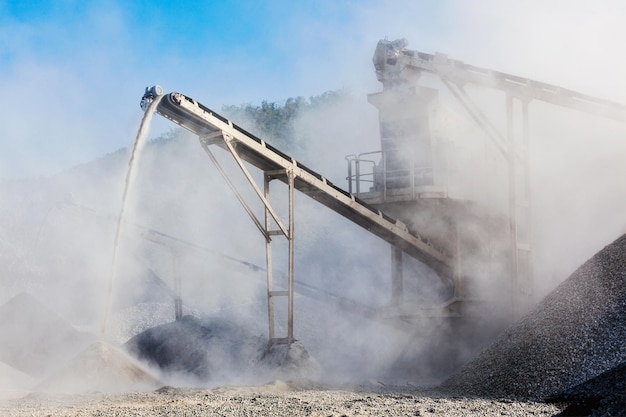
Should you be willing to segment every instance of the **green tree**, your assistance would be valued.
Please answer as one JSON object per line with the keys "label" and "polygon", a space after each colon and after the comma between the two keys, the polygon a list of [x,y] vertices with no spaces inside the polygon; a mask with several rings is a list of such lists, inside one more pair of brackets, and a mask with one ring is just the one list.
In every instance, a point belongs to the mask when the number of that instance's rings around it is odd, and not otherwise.
{"label": "green tree", "polygon": [[306,141],[304,136],[297,134],[295,124],[298,117],[306,111],[325,106],[334,104],[348,93],[342,90],[326,92],[318,96],[311,96],[308,100],[301,96],[294,98],[289,98],[282,104],[274,102],[262,101],[260,105],[245,104],[241,105],[227,105],[222,108],[224,115],[235,123],[283,151],[288,153],[299,154],[306,151]]}

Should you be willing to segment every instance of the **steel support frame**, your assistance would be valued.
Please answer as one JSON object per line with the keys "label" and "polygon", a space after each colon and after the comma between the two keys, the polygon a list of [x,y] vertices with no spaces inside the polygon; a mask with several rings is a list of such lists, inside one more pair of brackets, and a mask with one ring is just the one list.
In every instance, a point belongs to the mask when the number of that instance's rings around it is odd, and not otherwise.
{"label": "steel support frame", "polygon": [[[245,210],[264,237],[266,245],[267,295],[269,336],[269,345],[290,343],[294,338],[294,305],[293,301],[294,287],[294,188],[295,175],[292,170],[284,169],[264,172],[264,188],[262,192],[245,165],[232,142],[233,138],[221,131],[226,147],[264,206],[264,222],[261,222],[230,179],[209,147],[214,138],[206,137],[200,137],[200,143],[214,165]],[[272,248],[272,236],[282,236],[288,240],[288,290],[273,290],[274,282]],[[270,181],[281,176],[286,176],[288,188],[288,227],[285,227],[277,212],[270,203]],[[276,329],[274,297],[287,297],[287,337],[276,337]]]}
{"label": "steel support frame", "polygon": [[[294,289],[294,256],[295,252],[294,243],[294,184],[295,176],[293,172],[285,169],[264,172],[264,194],[266,201],[270,201],[270,182],[280,176],[286,176],[288,188],[288,227],[285,234],[280,230],[272,230],[272,217],[269,204],[265,206],[265,229],[269,236],[278,235],[282,235],[288,240],[288,265],[287,290],[274,290],[273,264],[271,239],[266,239],[267,298],[269,331],[269,344],[290,343],[294,338],[294,305],[293,301]],[[287,297],[287,337],[276,337],[275,309],[274,301],[274,297]]]}
{"label": "steel support frame", "polygon": [[[532,295],[533,291],[533,275],[532,266],[530,208],[530,178],[529,151],[530,147],[528,105],[531,99],[505,92],[506,119],[506,134],[502,135],[495,126],[473,101],[461,84],[456,84],[442,75],[441,80],[477,124],[486,134],[507,161],[508,165],[509,202],[510,271],[512,306],[512,315],[515,319],[523,312],[523,306],[519,304],[521,294]],[[516,98],[521,104],[521,146],[517,144],[514,104]],[[525,220],[523,236],[520,240],[520,228],[519,219],[521,214]],[[461,277],[457,276],[457,285],[461,284]],[[520,264],[520,257],[525,260],[525,265]],[[525,277],[525,282],[520,282],[522,273]],[[460,246],[456,253],[460,258]],[[520,271],[525,267],[524,274]]]}
{"label": "steel support frame", "polygon": [[[506,103],[507,127],[507,143],[509,156],[509,224],[510,246],[510,263],[512,307],[512,314],[514,319],[519,318],[526,308],[522,304],[521,295],[533,295],[532,255],[530,239],[531,235],[530,195],[529,134],[528,99],[516,97],[507,92],[505,99]],[[517,143],[516,134],[514,101],[517,98],[521,103],[521,147]],[[520,225],[520,216],[524,221]]]}

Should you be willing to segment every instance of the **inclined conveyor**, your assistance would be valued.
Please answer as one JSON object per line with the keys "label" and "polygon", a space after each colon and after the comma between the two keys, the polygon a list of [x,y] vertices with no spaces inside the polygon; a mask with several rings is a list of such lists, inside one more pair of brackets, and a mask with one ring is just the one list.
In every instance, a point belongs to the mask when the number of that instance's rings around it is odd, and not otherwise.
{"label": "inclined conveyor", "polygon": [[[142,100],[142,108],[146,110],[157,100],[155,112],[197,135],[202,146],[234,192],[267,241],[268,301],[270,320],[270,341],[276,343],[287,342],[293,338],[293,189],[298,190],[331,209],[433,269],[445,283],[452,284],[454,264],[451,256],[408,228],[404,223],[391,217],[330,182],[323,176],[191,98],[176,92],[164,94],[159,86],[148,88]],[[230,152],[265,206],[266,217],[264,222],[257,219],[220,166],[210,150],[212,144]],[[272,290],[271,240],[276,235],[286,237],[289,242],[289,289],[285,291]],[[285,226],[269,203],[269,181],[277,179],[289,185],[289,224]],[[288,296],[289,304],[288,333],[286,338],[275,338],[273,318],[273,297]],[[264,192],[254,182],[243,161],[248,163],[264,172],[265,186]]]}

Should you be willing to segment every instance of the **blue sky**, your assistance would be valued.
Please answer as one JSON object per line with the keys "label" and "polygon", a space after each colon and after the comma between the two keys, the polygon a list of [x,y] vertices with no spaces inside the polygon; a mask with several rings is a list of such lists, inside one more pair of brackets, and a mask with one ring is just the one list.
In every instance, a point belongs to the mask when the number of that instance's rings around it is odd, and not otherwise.
{"label": "blue sky", "polygon": [[0,0],[0,89],[2,93],[0,119],[0,179],[51,174],[131,144],[141,116],[138,102],[146,85],[160,83],[166,91],[180,91],[217,110],[224,104],[258,103],[262,100],[279,101],[295,96],[310,96],[345,87],[359,95],[380,90],[370,61],[378,39],[406,37],[411,48],[429,52],[444,52],[456,59],[549,82],[619,101],[626,101],[625,63],[622,57],[626,6],[619,0],[586,1],[436,0],[200,1],[140,1],[100,0],[14,1]]}

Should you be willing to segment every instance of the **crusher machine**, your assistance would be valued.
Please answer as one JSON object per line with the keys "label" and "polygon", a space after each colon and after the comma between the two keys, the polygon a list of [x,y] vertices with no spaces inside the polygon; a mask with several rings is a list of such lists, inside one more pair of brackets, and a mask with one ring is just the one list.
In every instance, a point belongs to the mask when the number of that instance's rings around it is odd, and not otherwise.
{"label": "crusher machine", "polygon": [[[470,65],[438,53],[434,55],[408,49],[406,39],[392,41],[382,40],[378,42],[373,58],[377,79],[383,84],[383,91],[368,95],[369,102],[378,109],[381,147],[379,151],[347,156],[349,191],[366,203],[402,221],[454,258],[454,296],[434,310],[417,306],[403,295],[402,250],[392,246],[392,285],[394,297],[397,301],[389,313],[393,315],[408,315],[439,314],[456,316],[470,313],[483,292],[501,294],[501,303],[509,305],[512,318],[516,318],[530,306],[533,287],[529,142],[529,103],[535,100],[619,121],[626,122],[626,106],[534,80]],[[462,193],[455,194],[450,188],[449,173],[452,164],[447,160],[445,138],[438,137],[433,124],[441,107],[438,100],[440,91],[432,86],[432,81],[445,87],[480,129],[481,134],[504,162],[503,183],[504,209],[496,213],[490,206],[492,202],[479,202]],[[505,108],[505,133],[499,131],[496,122],[486,114],[465,86],[487,88],[503,96]]]}

